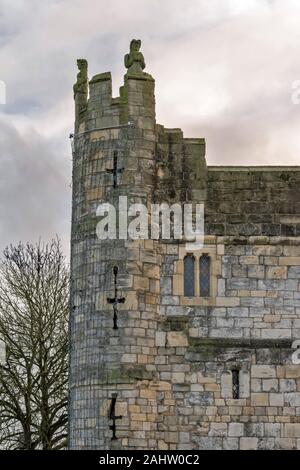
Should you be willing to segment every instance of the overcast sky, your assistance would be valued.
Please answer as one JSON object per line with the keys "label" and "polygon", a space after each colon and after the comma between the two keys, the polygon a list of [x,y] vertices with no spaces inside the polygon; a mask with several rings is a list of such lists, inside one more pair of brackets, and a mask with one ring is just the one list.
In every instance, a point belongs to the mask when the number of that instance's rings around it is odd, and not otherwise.
{"label": "overcast sky", "polygon": [[157,121],[167,127],[181,127],[186,137],[205,137],[207,142],[207,160],[209,165],[300,165],[300,105],[292,103],[292,84],[300,79],[300,0],[42,0],[0,0],[0,79],[6,83],[6,104],[0,104],[0,250],[10,242],[37,240],[40,236],[46,240],[58,234],[68,252],[71,210],[71,154],[68,136],[73,126],[73,105],[72,86],[76,77],[76,58],[83,57],[89,61],[89,75],[111,70],[113,77],[113,89],[116,96],[124,74],[123,58],[133,37],[141,39],[147,72],[152,74],[156,80]]}

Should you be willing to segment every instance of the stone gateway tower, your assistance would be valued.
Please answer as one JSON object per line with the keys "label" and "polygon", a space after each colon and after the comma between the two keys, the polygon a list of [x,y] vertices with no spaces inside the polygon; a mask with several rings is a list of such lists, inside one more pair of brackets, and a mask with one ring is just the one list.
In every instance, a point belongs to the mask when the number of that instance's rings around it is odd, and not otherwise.
{"label": "stone gateway tower", "polygon": [[[79,71],[74,89],[76,116],[73,140],[73,193],[71,259],[70,372],[69,417],[70,449],[300,449],[300,364],[296,340],[300,340],[300,167],[212,167],[206,165],[204,138],[184,138],[181,129],[168,129],[155,122],[154,78],[144,71],[145,63],[139,40],[132,40],[125,61],[126,73],[119,97],[113,98],[110,72],[101,73],[88,80],[88,63],[82,59],[78,61]],[[127,226],[132,218],[126,207],[149,207],[163,204],[205,203],[205,243],[195,249],[182,238],[154,236],[148,233],[137,239],[128,237]],[[100,235],[105,214],[111,238]],[[176,219],[174,213],[171,225],[175,227]]]}

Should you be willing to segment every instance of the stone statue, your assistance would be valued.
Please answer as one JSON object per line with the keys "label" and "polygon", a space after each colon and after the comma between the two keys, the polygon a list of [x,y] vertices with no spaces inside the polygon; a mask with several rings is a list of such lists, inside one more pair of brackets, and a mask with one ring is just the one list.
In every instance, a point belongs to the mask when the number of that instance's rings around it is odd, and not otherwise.
{"label": "stone statue", "polygon": [[128,69],[128,73],[142,73],[142,72],[145,67],[145,63],[143,55],[140,51],[141,44],[141,40],[133,39],[130,43],[130,50],[129,54],[126,54],[124,58],[125,67]]}
{"label": "stone statue", "polygon": [[77,80],[73,87],[74,95],[74,99],[76,95],[78,93],[80,93],[87,94],[88,86],[88,74],[87,76],[88,65],[87,61],[84,59],[77,59],[77,64],[79,71],[77,75]]}
{"label": "stone statue", "polygon": [[87,104],[88,90],[88,62],[84,59],[78,59],[77,64],[79,71],[77,75],[77,80],[73,87],[74,96],[76,107],[76,115],[79,115],[80,112],[86,109]]}

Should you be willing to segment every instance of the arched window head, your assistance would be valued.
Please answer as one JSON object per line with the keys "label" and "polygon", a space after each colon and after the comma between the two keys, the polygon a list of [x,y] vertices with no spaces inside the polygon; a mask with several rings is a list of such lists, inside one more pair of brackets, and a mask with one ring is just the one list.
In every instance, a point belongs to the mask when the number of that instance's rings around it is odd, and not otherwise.
{"label": "arched window head", "polygon": [[203,254],[200,258],[199,262],[200,280],[200,296],[203,297],[209,297],[210,295],[210,291],[211,265],[211,261],[210,257],[206,254]]}
{"label": "arched window head", "polygon": [[195,295],[194,289],[195,287],[195,276],[194,272],[195,264],[195,260],[193,256],[191,255],[187,255],[184,259],[184,296],[189,297],[191,297]]}

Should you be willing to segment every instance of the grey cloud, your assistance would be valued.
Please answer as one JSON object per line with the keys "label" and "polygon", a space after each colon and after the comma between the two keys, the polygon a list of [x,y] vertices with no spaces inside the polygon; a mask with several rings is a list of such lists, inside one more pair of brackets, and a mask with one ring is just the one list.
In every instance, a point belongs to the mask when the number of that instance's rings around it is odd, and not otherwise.
{"label": "grey cloud", "polygon": [[0,230],[1,247],[23,240],[37,241],[40,237],[47,239],[57,234],[61,236],[65,249],[68,249],[68,241],[70,214],[70,202],[71,191],[69,185],[70,159],[62,149],[54,151],[51,147],[51,143],[39,135],[32,129],[24,135],[20,134],[17,129],[1,120],[0,125],[0,217],[1,221]]}
{"label": "grey cloud", "polygon": [[14,240],[53,236],[57,231],[68,245],[70,212],[70,151],[67,136],[73,125],[72,86],[76,76],[76,57],[88,58],[90,75],[108,70],[112,70],[114,95],[118,93],[124,75],[123,56],[127,51],[131,37],[140,37],[148,71],[156,80],[157,121],[168,127],[181,127],[186,136],[204,136],[207,141],[207,158],[209,164],[299,164],[300,145],[298,137],[300,121],[300,105],[296,106],[291,103],[291,83],[300,78],[299,55],[299,27],[300,5],[298,0],[242,0],[127,0],[123,2],[116,0],[43,0],[0,0],[0,79],[5,81],[7,89],[7,105],[1,107],[1,203],[1,246]]}

